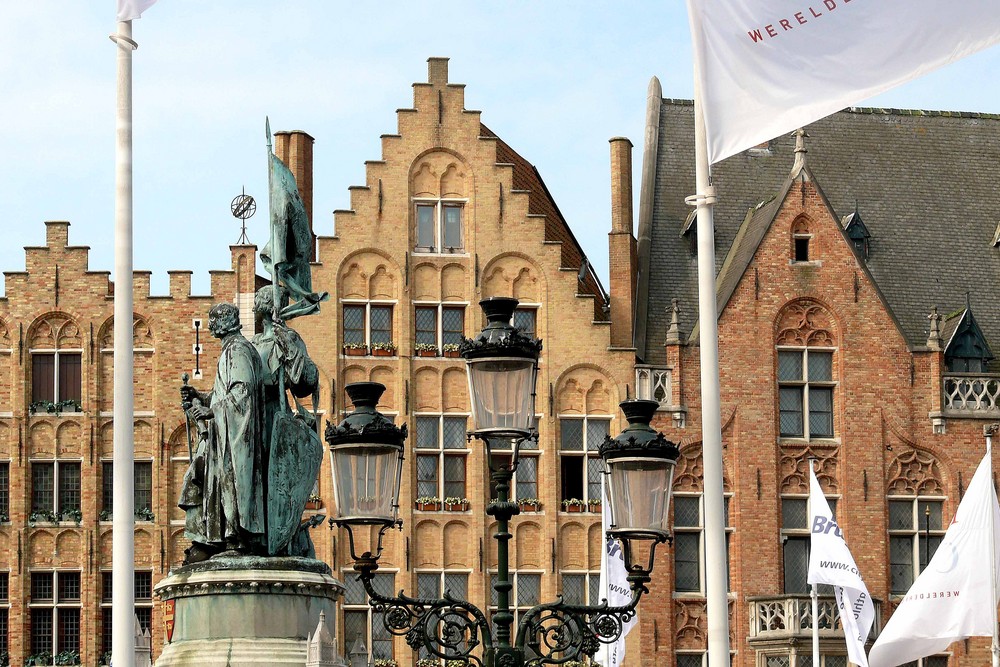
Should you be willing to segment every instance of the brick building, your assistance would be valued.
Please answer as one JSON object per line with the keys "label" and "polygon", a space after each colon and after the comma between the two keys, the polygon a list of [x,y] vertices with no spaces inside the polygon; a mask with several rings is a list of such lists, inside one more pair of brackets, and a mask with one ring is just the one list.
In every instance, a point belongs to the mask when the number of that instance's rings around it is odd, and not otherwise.
{"label": "brick building", "polygon": [[[512,598],[520,609],[562,593],[577,602],[594,599],[602,544],[599,511],[596,443],[625,425],[616,405],[627,396],[633,375],[632,321],[636,243],[632,234],[631,145],[626,139],[611,139],[611,256],[622,269],[613,273],[610,300],[535,168],[480,121],[480,112],[464,109],[464,86],[448,82],[446,59],[431,58],[427,83],[414,84],[412,108],[398,110],[398,132],[382,136],[382,158],[366,162],[366,183],[349,188],[350,207],[318,223],[313,285],[332,294],[319,315],[294,321],[322,374],[318,413],[338,419],[350,409],[343,385],[360,380],[382,381],[388,388],[378,409],[409,426],[402,494],[404,532],[388,534],[379,577],[383,586],[436,596],[446,586],[488,610],[491,574],[496,562],[493,529],[483,511],[489,495],[484,449],[466,442],[470,412],[464,361],[452,355],[452,346],[483,327],[478,300],[495,295],[516,296],[522,303],[515,321],[545,340],[537,387],[539,445],[524,455],[515,483],[518,499],[536,501],[512,522],[511,563],[517,570]],[[12,665],[30,655],[80,649],[83,664],[96,665],[110,645],[112,318],[114,287],[107,272],[89,271],[86,247],[68,246],[68,222],[47,223],[46,247],[27,249],[26,272],[9,274],[0,307],[0,498],[0,651],[9,650]],[[245,334],[250,333],[257,247],[232,246],[232,270],[212,272],[211,296],[191,296],[189,272],[171,272],[169,296],[150,296],[148,274],[135,272],[136,588],[142,624],[152,624],[154,658],[163,642],[162,619],[151,597],[151,586],[184,558],[183,517],[175,502],[188,461],[187,435],[177,393],[183,371],[200,390],[213,383],[218,345],[201,324],[211,304],[226,300],[240,305]],[[351,572],[346,535],[323,528],[313,531],[317,552],[349,586],[335,627],[342,652],[359,637],[374,654],[410,666],[415,659],[403,639],[392,640],[370,610]],[[312,136],[299,131],[275,133],[275,152],[294,172],[307,208],[312,213]],[[317,487],[320,514],[332,497],[329,463],[325,460]],[[581,499],[582,506],[562,507],[563,499]],[[469,501],[446,508],[446,497]],[[416,498],[436,499],[418,509]]]}
{"label": "brick building", "polygon": [[[797,667],[812,665],[808,601],[807,457],[817,458],[818,475],[876,603],[875,636],[936,547],[984,451],[983,426],[1000,418],[996,395],[998,377],[989,342],[1000,337],[1000,317],[994,301],[1000,262],[995,190],[1000,116],[853,108],[812,124],[802,136],[777,138],[714,165],[713,178],[719,200],[715,208],[725,490],[728,498],[731,645],[734,665],[742,667]],[[701,666],[707,642],[704,594],[700,448],[700,402],[695,221],[683,198],[694,192],[693,107],[689,101],[663,99],[656,79],[650,85],[640,213],[636,340],[640,394],[655,394],[662,404],[658,427],[683,446],[675,482],[673,563],[666,557],[653,583],[653,601],[640,612],[644,665]],[[948,654],[919,661],[925,667],[989,664],[987,640],[953,643]],[[847,665],[841,633],[824,629],[821,644],[824,667]],[[821,618],[828,628],[834,613],[832,596],[822,601]]]}

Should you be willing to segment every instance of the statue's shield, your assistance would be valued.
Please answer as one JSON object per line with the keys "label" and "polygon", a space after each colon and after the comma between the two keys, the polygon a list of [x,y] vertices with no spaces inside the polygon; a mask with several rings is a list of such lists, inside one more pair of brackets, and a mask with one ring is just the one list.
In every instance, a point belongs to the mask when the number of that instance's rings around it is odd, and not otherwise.
{"label": "statue's shield", "polygon": [[300,416],[285,412],[275,415],[272,431],[268,475],[268,552],[273,555],[285,548],[299,527],[305,505],[317,479],[323,455],[322,443],[316,431]]}

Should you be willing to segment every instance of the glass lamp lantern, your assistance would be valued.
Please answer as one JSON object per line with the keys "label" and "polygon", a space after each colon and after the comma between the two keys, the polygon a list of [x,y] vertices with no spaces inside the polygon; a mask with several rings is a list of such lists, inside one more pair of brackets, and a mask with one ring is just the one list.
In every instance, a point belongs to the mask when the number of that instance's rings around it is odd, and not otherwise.
{"label": "glass lamp lantern", "polygon": [[535,381],[538,361],[542,346],[541,341],[526,335],[511,325],[511,320],[518,303],[517,299],[505,297],[493,297],[479,301],[487,320],[486,328],[473,339],[464,339],[460,347],[460,355],[466,359],[473,416],[477,432],[487,436],[525,436],[530,432],[534,416]]}
{"label": "glass lamp lantern", "polygon": [[385,390],[385,386],[375,382],[361,382],[346,385],[345,390],[356,408],[338,425],[328,424],[325,435],[330,451],[336,506],[331,515],[331,522],[346,525],[377,525],[390,526],[398,523],[399,497],[406,426],[398,427],[376,410],[379,399]]}
{"label": "glass lamp lantern", "polygon": [[610,533],[624,539],[639,537],[666,538],[670,536],[668,519],[674,472],[680,449],[649,425],[659,403],[651,400],[632,399],[621,402],[620,406],[629,424],[622,433],[613,439],[609,437],[598,447],[608,474],[609,509],[612,517]]}

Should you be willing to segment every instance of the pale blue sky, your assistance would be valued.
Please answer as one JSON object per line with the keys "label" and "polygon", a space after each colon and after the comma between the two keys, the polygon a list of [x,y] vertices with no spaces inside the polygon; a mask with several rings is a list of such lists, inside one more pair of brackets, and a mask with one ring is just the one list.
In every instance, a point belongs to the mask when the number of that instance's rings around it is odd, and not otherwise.
{"label": "pale blue sky", "polygon": [[[229,268],[229,245],[239,237],[239,223],[230,216],[229,201],[243,189],[258,198],[259,208],[248,229],[251,240],[263,246],[266,216],[264,117],[269,114],[273,130],[302,129],[315,136],[315,228],[319,234],[333,234],[332,210],[349,206],[348,186],[364,182],[364,160],[380,159],[380,134],[396,132],[395,110],[412,103],[411,83],[425,80],[428,56],[450,57],[450,81],[466,84],[466,107],[483,111],[482,120],[536,166],[607,287],[607,232],[609,228],[609,137],[624,135],[636,144],[634,181],[638,192],[646,89],[651,75],[660,77],[665,97],[692,97],[692,76],[686,12],[682,0],[643,2],[494,1],[464,2],[335,2],[328,0],[159,0],[134,26],[135,154],[135,268],[153,270],[153,293],[166,293],[168,269],[193,269],[196,293],[208,293],[208,270]],[[113,269],[115,48],[107,37],[114,29],[114,0],[5,0],[0,3],[0,130],[4,148],[0,165],[0,210],[4,241],[0,249],[0,270],[24,270],[23,246],[44,244],[44,220],[71,220],[70,243],[91,246],[91,270]],[[1000,112],[1000,95],[994,73],[1000,70],[1000,49],[994,48],[866,103],[874,106]]]}

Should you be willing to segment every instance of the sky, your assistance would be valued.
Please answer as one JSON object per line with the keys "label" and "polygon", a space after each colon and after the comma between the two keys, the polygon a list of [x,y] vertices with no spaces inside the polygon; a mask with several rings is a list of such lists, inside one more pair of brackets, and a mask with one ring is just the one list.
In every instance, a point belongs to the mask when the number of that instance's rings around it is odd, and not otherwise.
{"label": "sky", "polygon": [[[606,288],[610,218],[609,138],[624,135],[635,144],[633,172],[637,213],[647,85],[653,75],[660,79],[664,97],[692,98],[693,86],[687,15],[682,0],[620,2],[580,0],[438,2],[332,2],[328,0],[160,0],[133,24],[134,60],[134,267],[153,271],[152,293],[167,294],[167,269],[192,270],[195,294],[209,293],[209,270],[230,268],[229,245],[239,240],[241,224],[230,214],[230,201],[244,190],[258,200],[258,213],[247,222],[249,240],[263,247],[267,235],[265,115],[274,131],[302,129],[316,138],[314,160],[314,228],[321,236],[334,234],[332,210],[349,207],[348,186],[364,183],[364,161],[381,159],[380,135],[397,132],[396,109],[412,106],[412,83],[427,81],[427,57],[449,56],[449,81],[466,84],[466,108],[483,111],[481,120],[537,168]],[[45,220],[70,220],[70,244],[90,246],[90,270],[113,270],[116,49],[108,37],[114,30],[115,0],[0,0],[0,230],[0,271],[24,270],[23,246],[45,245]],[[860,105],[1000,113],[1000,91],[994,79],[1000,68],[1000,47],[995,47]]]}

